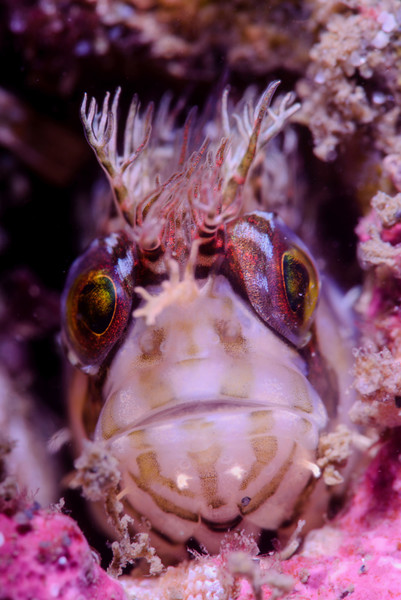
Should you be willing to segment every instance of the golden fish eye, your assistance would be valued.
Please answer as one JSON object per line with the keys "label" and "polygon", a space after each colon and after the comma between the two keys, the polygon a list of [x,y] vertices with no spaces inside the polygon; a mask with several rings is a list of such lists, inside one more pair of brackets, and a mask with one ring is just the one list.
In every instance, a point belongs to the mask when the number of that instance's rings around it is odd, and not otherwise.
{"label": "golden fish eye", "polygon": [[282,270],[284,287],[290,309],[297,317],[301,323],[308,322],[312,316],[317,303],[319,292],[319,287],[316,272],[311,262],[305,253],[300,249],[293,245],[289,250],[285,251],[282,256]]}
{"label": "golden fish eye", "polygon": [[113,319],[116,308],[116,288],[111,278],[100,273],[96,273],[90,272],[87,276],[88,282],[80,292],[77,304],[77,316],[88,328],[93,333],[97,335],[101,335],[105,333],[109,327]]}
{"label": "golden fish eye", "polygon": [[74,262],[70,270],[62,298],[62,322],[63,328],[62,339],[68,350],[68,354],[74,363],[84,369],[93,373],[99,368],[115,344],[120,341],[131,316],[134,293],[134,268],[136,263],[133,244],[124,234],[120,233],[95,240],[84,254]]}

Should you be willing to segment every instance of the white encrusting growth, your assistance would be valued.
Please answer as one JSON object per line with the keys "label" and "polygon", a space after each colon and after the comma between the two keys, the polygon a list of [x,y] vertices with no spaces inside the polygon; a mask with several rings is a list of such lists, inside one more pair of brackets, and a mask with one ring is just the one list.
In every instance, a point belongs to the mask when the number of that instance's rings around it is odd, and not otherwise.
{"label": "white encrusting growth", "polygon": [[138,286],[134,291],[142,297],[145,302],[145,304],[134,311],[134,317],[145,317],[147,325],[154,325],[157,317],[165,308],[172,305],[176,305],[180,306],[189,304],[197,298],[201,292],[199,285],[195,279],[194,273],[196,257],[200,243],[198,239],[192,244],[190,256],[184,271],[184,277],[180,279],[179,263],[174,259],[168,260],[168,265],[170,278],[161,284],[161,289],[158,294],[152,295],[145,288]]}

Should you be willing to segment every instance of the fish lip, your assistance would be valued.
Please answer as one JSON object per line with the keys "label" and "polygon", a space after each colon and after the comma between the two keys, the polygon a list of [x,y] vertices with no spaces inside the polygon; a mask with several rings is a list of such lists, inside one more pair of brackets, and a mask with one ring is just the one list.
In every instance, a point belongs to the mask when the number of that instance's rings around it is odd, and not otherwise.
{"label": "fish lip", "polygon": [[290,412],[297,415],[301,415],[307,418],[307,415],[298,409],[290,406],[282,405],[271,402],[262,403],[258,401],[245,398],[218,398],[198,400],[194,398],[169,407],[160,409],[149,416],[139,419],[128,424],[123,429],[119,429],[109,440],[114,440],[136,430],[151,427],[170,424],[175,421],[182,418],[195,418],[207,416],[216,411],[227,412],[243,412],[247,410],[263,411],[282,410]]}
{"label": "fish lip", "polygon": [[168,422],[176,418],[206,415],[211,411],[229,409],[238,409],[243,410],[249,408],[258,408],[262,409],[266,407],[257,402],[247,399],[229,398],[227,399],[205,399],[198,401],[194,399],[187,401],[181,402],[170,407],[162,409],[136,423],[135,427],[140,427],[151,424],[160,424],[164,422]]}

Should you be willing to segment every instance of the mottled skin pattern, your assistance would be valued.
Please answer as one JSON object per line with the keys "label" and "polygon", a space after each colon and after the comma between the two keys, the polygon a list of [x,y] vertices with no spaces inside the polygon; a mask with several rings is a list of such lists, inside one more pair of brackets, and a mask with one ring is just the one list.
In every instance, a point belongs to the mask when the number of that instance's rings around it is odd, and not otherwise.
{"label": "mottled skin pattern", "polygon": [[306,367],[296,351],[265,326],[233,292],[222,276],[204,284],[192,302],[177,303],[163,310],[152,327],[141,317],[130,328],[124,343],[114,359],[103,388],[105,404],[96,429],[96,438],[109,440],[112,452],[118,456],[124,472],[125,502],[138,513],[148,515],[153,526],[174,542],[185,542],[191,535],[215,551],[220,538],[213,534],[239,525],[244,517],[253,525],[275,530],[288,515],[311,475],[309,462],[314,460],[320,431],[326,423],[326,413],[322,402],[305,377]]}
{"label": "mottled skin pattern", "polygon": [[[118,460],[122,478],[119,497],[138,528],[152,533],[154,543],[171,557],[184,557],[187,540],[194,537],[210,551],[217,552],[224,533],[238,527],[257,534],[261,529],[277,530],[285,522],[298,517],[319,473],[316,461],[320,434],[345,418],[348,402],[349,329],[345,321],[338,333],[338,317],[327,289],[316,312],[320,283],[314,262],[300,240],[269,212],[246,213],[240,195],[255,156],[277,129],[278,115],[269,112],[274,126],[263,125],[275,85],[269,87],[252,113],[249,106],[235,139],[218,138],[214,147],[206,153],[207,143],[186,159],[190,121],[184,127],[181,155],[175,174],[152,189],[141,184],[139,200],[133,201],[140,173],[149,175],[152,142],[149,111],[140,118],[136,105],[129,115],[123,156],[117,155],[115,133],[118,94],[109,113],[107,101],[98,116],[94,102],[83,116],[87,136],[111,182],[122,218],[127,222],[124,235],[114,233],[93,244],[71,269],[64,295],[63,338],[71,361],[93,378],[71,396],[72,424],[78,437],[90,436],[107,444],[109,450]],[[227,94],[223,98],[223,132],[228,128]]]}

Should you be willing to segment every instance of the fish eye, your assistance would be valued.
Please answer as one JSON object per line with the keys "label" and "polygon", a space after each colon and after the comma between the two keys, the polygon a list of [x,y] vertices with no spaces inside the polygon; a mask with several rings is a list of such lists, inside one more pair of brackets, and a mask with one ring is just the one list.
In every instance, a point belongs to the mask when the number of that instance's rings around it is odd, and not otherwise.
{"label": "fish eye", "polygon": [[276,217],[272,213],[256,212],[242,216],[227,226],[226,255],[223,271],[237,292],[245,298],[263,321],[293,344],[300,347],[306,344],[310,336],[309,332],[313,319],[319,296],[320,283],[317,269],[311,256],[301,240]]}
{"label": "fish eye", "polygon": [[69,272],[62,298],[62,336],[72,362],[87,372],[96,372],[112,348],[118,341],[126,328],[132,312],[135,259],[133,243],[122,233],[95,240],[83,255],[74,262]]}
{"label": "fish eye", "polygon": [[282,267],[281,269],[284,287],[290,309],[301,323],[309,323],[312,317],[317,304],[319,292],[318,276],[315,268],[308,255],[297,246],[293,245],[286,251],[282,254]]}
{"label": "fish eye", "polygon": [[86,327],[90,333],[101,336],[106,333],[113,320],[117,303],[117,296],[116,287],[113,281],[109,276],[97,271],[90,271],[85,277],[82,282],[83,286],[79,286],[80,290],[77,296],[77,309],[76,318],[81,321],[82,327]]}

